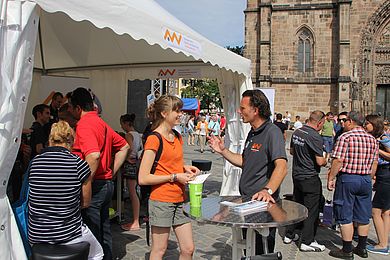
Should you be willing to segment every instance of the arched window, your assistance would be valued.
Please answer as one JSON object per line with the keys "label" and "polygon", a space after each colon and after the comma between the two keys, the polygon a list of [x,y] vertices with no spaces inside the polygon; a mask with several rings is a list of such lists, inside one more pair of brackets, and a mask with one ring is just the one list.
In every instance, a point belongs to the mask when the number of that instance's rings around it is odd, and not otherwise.
{"label": "arched window", "polygon": [[311,72],[313,71],[313,50],[314,44],[313,37],[310,31],[306,28],[302,28],[298,33],[298,71],[302,73]]}

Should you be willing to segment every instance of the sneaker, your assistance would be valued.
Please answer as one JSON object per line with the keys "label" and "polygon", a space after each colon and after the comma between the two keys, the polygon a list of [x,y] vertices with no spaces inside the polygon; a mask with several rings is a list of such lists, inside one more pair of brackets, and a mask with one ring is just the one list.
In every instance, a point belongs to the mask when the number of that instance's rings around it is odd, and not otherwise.
{"label": "sneaker", "polygon": [[375,246],[369,245],[368,245],[366,249],[367,249],[368,252],[378,254],[385,255],[389,255],[389,250],[388,248],[378,249],[380,248],[375,248]]}
{"label": "sneaker", "polygon": [[348,253],[344,251],[341,249],[337,249],[335,250],[331,250],[329,253],[329,255],[336,258],[345,259],[354,259],[354,257],[353,252],[348,252]]}
{"label": "sneaker", "polygon": [[300,247],[300,251],[307,252],[323,252],[325,250],[325,246],[323,245],[318,244],[317,241],[313,241],[310,245],[307,245],[303,243],[301,243]]}
{"label": "sneaker", "polygon": [[299,236],[298,234],[294,234],[294,237],[292,238],[290,238],[286,236],[284,236],[283,241],[284,244],[289,244],[293,242],[291,241],[297,241],[299,240]]}
{"label": "sneaker", "polygon": [[366,249],[363,249],[355,247],[353,250],[353,253],[361,257],[362,258],[368,258],[368,254]]}

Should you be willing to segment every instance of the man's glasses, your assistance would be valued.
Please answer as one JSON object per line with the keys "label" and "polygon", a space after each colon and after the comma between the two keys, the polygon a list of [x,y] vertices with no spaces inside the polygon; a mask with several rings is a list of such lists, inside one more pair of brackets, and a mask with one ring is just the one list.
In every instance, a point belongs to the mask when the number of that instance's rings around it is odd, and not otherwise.
{"label": "man's glasses", "polygon": [[338,119],[338,122],[344,122],[344,123],[349,119],[345,118],[340,118],[342,119]]}

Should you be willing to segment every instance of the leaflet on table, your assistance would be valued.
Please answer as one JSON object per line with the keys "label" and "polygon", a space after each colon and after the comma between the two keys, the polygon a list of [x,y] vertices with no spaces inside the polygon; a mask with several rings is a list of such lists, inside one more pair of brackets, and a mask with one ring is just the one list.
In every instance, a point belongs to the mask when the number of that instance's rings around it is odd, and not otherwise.
{"label": "leaflet on table", "polygon": [[194,184],[200,184],[204,182],[210,174],[199,174],[201,175],[197,175],[194,180],[190,181],[189,182],[189,183]]}
{"label": "leaflet on table", "polygon": [[268,203],[266,202],[254,200],[252,200],[247,202],[241,203],[236,203],[227,201],[223,201],[219,203],[221,204],[229,207],[233,210],[232,211],[240,214],[256,212],[262,211],[266,211],[267,209]]}

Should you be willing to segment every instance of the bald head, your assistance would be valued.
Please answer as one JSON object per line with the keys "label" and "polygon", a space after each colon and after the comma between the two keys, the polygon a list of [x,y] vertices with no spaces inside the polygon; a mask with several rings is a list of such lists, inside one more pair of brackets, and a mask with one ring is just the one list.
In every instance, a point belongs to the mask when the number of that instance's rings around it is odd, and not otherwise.
{"label": "bald head", "polygon": [[324,112],[317,110],[315,111],[314,111],[310,113],[309,122],[313,123],[317,123],[318,122],[322,119],[323,119],[325,115]]}
{"label": "bald head", "polygon": [[325,116],[324,112],[317,110],[310,113],[309,119],[307,123],[308,126],[310,126],[318,131],[321,129],[325,121],[324,116],[325,118]]}

